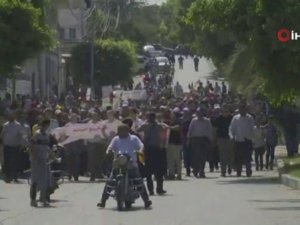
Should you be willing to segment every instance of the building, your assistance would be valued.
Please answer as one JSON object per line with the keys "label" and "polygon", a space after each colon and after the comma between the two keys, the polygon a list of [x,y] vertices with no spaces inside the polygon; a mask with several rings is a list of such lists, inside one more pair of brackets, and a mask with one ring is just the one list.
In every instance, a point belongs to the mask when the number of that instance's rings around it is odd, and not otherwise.
{"label": "building", "polygon": [[[22,67],[22,71],[17,75],[16,84],[16,94],[23,95],[30,95],[32,96],[38,94],[43,98],[48,98],[53,93],[60,97],[67,92],[69,82],[68,81],[71,76],[69,68],[69,60],[72,47],[78,43],[84,41],[85,33],[84,26],[85,28],[84,17],[87,12],[85,4],[83,0],[73,0],[71,1],[57,1],[56,6],[55,21],[48,19],[48,23],[56,32],[57,36],[56,37],[59,43],[58,48],[48,52],[44,52],[36,58],[27,60]],[[11,80],[7,79],[7,81],[2,81],[2,86],[0,87],[2,95],[6,92],[12,93],[13,85]]]}

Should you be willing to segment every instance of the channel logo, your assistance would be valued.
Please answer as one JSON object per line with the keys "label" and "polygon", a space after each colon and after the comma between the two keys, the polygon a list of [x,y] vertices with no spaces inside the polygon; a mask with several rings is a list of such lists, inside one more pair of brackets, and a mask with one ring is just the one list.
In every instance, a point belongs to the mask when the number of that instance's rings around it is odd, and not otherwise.
{"label": "channel logo", "polygon": [[296,32],[292,30],[292,31],[289,30],[285,28],[280,29],[277,33],[277,37],[279,41],[284,43],[290,41],[295,41],[299,39],[300,41],[300,34],[299,34]]}

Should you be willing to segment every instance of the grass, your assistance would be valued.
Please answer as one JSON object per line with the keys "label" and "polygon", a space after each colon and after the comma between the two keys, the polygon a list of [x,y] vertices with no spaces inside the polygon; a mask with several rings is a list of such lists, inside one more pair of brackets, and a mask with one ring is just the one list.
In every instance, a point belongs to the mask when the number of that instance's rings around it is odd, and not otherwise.
{"label": "grass", "polygon": [[291,170],[289,173],[290,176],[300,179],[300,169],[294,169],[296,170]]}
{"label": "grass", "polygon": [[285,157],[281,158],[284,164],[284,171],[288,174],[292,176],[300,179],[300,156],[296,156],[298,157],[291,158]]}
{"label": "grass", "polygon": [[293,158],[283,157],[282,159],[285,165],[291,166],[291,167],[299,165],[300,167],[300,156],[298,156]]}

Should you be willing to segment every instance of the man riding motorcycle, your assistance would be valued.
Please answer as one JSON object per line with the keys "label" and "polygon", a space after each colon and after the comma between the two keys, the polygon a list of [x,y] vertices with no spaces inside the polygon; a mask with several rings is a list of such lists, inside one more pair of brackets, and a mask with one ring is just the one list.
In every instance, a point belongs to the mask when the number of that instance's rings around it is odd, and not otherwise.
{"label": "man riding motorcycle", "polygon": [[[108,147],[106,153],[109,154],[112,152],[116,154],[124,154],[129,155],[131,160],[132,160],[133,168],[129,170],[129,174],[131,178],[136,177],[136,178],[140,177],[137,160],[137,156],[136,152],[142,152],[144,147],[143,143],[140,140],[137,136],[129,134],[130,130],[128,126],[124,124],[123,124],[118,127],[118,134],[117,136],[113,138]],[[101,199],[97,206],[103,208],[105,207],[106,201],[109,197],[110,189],[106,183]],[[145,208],[149,208],[152,204],[152,201],[149,200],[149,197],[144,184],[142,186],[142,190],[140,194],[140,195],[144,202],[145,206]],[[115,176],[113,174],[113,172],[111,176]]]}

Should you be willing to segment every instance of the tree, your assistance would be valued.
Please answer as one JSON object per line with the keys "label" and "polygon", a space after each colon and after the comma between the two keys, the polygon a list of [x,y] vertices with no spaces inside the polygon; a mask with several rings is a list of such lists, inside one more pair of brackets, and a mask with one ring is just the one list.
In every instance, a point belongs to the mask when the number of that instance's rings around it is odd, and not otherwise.
{"label": "tree", "polygon": [[35,8],[30,4],[26,2],[18,0],[0,0],[0,73],[6,75],[12,72],[15,67],[22,64],[27,59],[36,56],[39,52],[52,46],[53,42],[51,33],[49,29],[40,19],[41,15],[41,11]]}
{"label": "tree", "polygon": [[161,21],[161,18],[159,14],[160,7],[156,5],[150,5],[148,6],[135,4],[130,9],[130,13],[128,13],[126,19],[120,21],[119,27],[117,31],[116,36],[119,40],[125,38],[130,40],[136,42],[141,45],[146,43],[150,43],[159,42],[159,29]]}
{"label": "tree", "polygon": [[[243,0],[197,0],[191,6],[186,15],[186,21],[188,26],[192,26],[196,34],[195,42],[200,42],[201,50],[205,50],[204,55],[212,58],[221,60],[224,71],[231,80],[239,80],[239,85],[241,90],[259,84],[259,90],[274,102],[279,103],[289,102],[293,100],[293,96],[300,95],[300,78],[298,66],[300,62],[300,46],[298,41],[291,41],[283,44],[278,40],[276,35],[279,29],[284,27],[290,30],[300,31],[300,25],[298,22],[300,19],[300,2],[297,0],[257,0],[253,1]],[[229,43],[227,53],[222,46],[222,38],[215,42],[215,46],[208,45],[211,41],[203,36],[209,34],[216,37],[220,33],[223,37],[223,44]],[[241,71],[241,64],[245,65]],[[220,57],[223,53],[225,58]]]}
{"label": "tree", "polygon": [[[94,75],[95,81],[102,85],[114,85],[125,82],[130,81],[135,71],[136,65],[136,54],[134,44],[128,40],[118,41],[109,39],[105,40],[95,40],[95,65],[94,69],[95,73]],[[72,52],[71,63],[71,70],[74,76],[77,83],[80,83],[90,85],[90,74],[91,64],[90,60],[91,52],[91,47],[89,43],[82,43],[73,48]]]}

